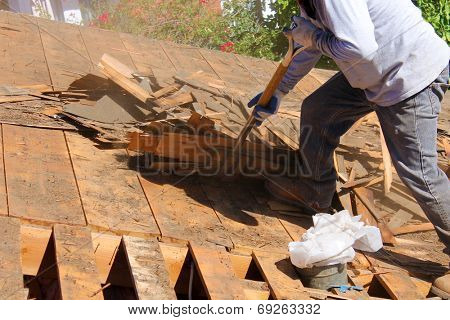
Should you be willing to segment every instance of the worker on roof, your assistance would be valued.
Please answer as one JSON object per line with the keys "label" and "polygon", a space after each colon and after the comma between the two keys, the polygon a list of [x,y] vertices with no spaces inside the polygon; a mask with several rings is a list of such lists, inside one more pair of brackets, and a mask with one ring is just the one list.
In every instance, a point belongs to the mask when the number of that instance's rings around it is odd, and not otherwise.
{"label": "worker on roof", "polygon": [[[291,180],[283,178],[271,179],[265,184],[270,193],[281,200],[294,204],[300,204],[321,213],[329,210],[336,187],[337,176],[333,163],[333,152],[338,146],[340,137],[359,119],[373,111],[377,114],[396,170],[403,182],[410,190],[435,228],[440,239],[450,250],[450,184],[448,178],[438,166],[437,151],[437,121],[444,95],[449,86],[449,70],[450,48],[434,31],[431,25],[422,18],[421,11],[409,0],[298,0],[301,10],[301,17],[294,17],[292,34],[296,43],[308,49],[297,55],[266,109],[256,106],[254,112],[255,117],[261,122],[270,115],[276,113],[282,99],[315,65],[322,55],[332,58],[341,71],[303,101],[301,110],[300,151],[302,179]],[[448,297],[450,293],[450,273],[434,281],[434,290]],[[249,108],[257,105],[258,97],[249,102]]]}

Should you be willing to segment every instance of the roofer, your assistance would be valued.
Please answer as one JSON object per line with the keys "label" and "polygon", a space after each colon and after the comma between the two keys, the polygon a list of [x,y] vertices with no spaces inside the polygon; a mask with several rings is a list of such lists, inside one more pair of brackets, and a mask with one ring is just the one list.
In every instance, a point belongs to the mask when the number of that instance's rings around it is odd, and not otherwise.
{"label": "roofer", "polygon": [[[336,174],[333,163],[333,152],[338,145],[340,137],[359,119],[374,110],[377,114],[396,170],[404,184],[408,187],[435,228],[440,239],[450,250],[450,184],[448,178],[438,166],[437,155],[437,121],[441,106],[441,102],[448,87],[450,50],[445,41],[438,37],[430,24],[423,20],[420,10],[409,0],[298,0],[301,10],[301,17],[293,17],[294,27],[292,31],[295,42],[307,49],[296,57],[267,107],[255,106],[254,115],[260,121],[277,112],[281,100],[315,65],[323,54],[333,59],[341,71],[303,101],[301,112],[301,126],[300,135],[302,179],[292,180],[280,178],[269,181],[266,186],[270,193],[281,200],[296,204],[302,204],[321,212],[329,210],[336,187]],[[450,273],[434,281],[434,289],[443,294],[450,295]],[[249,108],[256,104],[257,98],[249,102]]]}

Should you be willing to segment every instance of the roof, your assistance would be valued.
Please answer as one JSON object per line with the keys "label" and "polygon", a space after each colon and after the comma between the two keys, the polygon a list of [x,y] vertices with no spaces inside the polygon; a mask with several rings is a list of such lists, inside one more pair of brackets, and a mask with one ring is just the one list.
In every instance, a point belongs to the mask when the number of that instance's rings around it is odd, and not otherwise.
{"label": "roof", "polygon": [[[3,62],[0,66],[5,84],[36,91],[24,96],[32,101],[11,103],[0,112],[2,151],[0,162],[0,203],[1,227],[14,236],[6,238],[10,245],[0,248],[0,255],[9,257],[9,270],[20,268],[28,276],[29,298],[116,298],[125,295],[139,298],[187,298],[184,281],[193,260],[200,280],[195,283],[195,296],[212,299],[231,298],[348,298],[338,292],[330,293],[304,288],[287,257],[287,243],[299,238],[311,224],[311,218],[295,208],[273,201],[265,192],[260,180],[248,179],[226,181],[215,178],[184,175],[152,175],[129,165],[134,153],[110,140],[112,125],[72,116],[75,122],[52,117],[73,101],[92,107],[93,95],[105,95],[104,90],[118,91],[97,67],[105,52],[128,68],[150,78],[153,87],[168,88],[184,75],[199,74],[201,84],[244,100],[264,87],[276,67],[274,62],[176,44],[98,29],[66,24],[0,11],[0,50]],[[426,298],[431,284],[412,275],[429,277],[446,271],[434,255],[434,261],[410,256],[411,246],[428,250],[429,243],[397,238],[398,247],[370,255],[359,253],[349,272],[352,282],[369,287],[375,277],[387,290],[369,294],[389,298]],[[351,164],[359,178],[367,177],[367,170],[376,172],[382,159],[378,137],[369,148],[363,142],[372,140],[377,131],[375,118],[367,118],[360,128],[347,137],[339,151],[342,175]],[[371,197],[371,192],[358,196],[356,213],[373,216],[373,210],[385,213],[376,224],[396,216],[398,208],[407,210],[418,227],[430,228],[417,205],[404,191],[394,174],[394,186],[390,204],[367,209],[361,202]],[[304,98],[328,79],[333,73],[316,69],[304,78],[287,100],[280,117],[289,119],[294,136],[298,134],[298,106]],[[60,290],[56,292],[35,292],[30,285],[37,273],[43,279],[48,258],[60,266],[57,277]],[[291,150],[299,146],[296,139],[274,126],[266,126],[271,134],[260,133],[263,137],[274,136],[269,145]],[[233,131],[227,128],[228,122],[235,121],[238,129],[244,114],[237,117],[237,103],[232,102],[224,117],[214,121],[220,124],[218,131],[233,138]],[[16,298],[26,297],[18,273],[9,285]],[[355,145],[362,150],[363,158],[354,158]],[[97,137],[86,132],[85,128],[96,129]],[[367,290],[355,298],[370,298]],[[212,95],[224,108],[227,103]],[[134,288],[136,293],[128,293],[124,288]],[[194,95],[196,88],[190,87],[189,94]],[[119,90],[122,94],[132,98],[131,94]],[[101,285],[110,287],[102,292]],[[403,230],[396,225],[398,235]],[[222,289],[225,282],[230,290]]]}

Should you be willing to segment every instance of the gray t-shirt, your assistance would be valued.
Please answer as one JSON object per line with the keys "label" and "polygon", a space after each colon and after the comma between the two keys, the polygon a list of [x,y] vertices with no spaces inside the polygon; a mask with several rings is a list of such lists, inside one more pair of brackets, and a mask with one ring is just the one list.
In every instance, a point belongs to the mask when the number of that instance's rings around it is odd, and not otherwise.
{"label": "gray t-shirt", "polygon": [[323,54],[333,59],[353,87],[363,89],[369,101],[373,102],[381,106],[391,106],[406,99],[419,92],[435,80],[450,61],[450,47],[435,32],[432,26],[423,19],[420,10],[409,0],[311,0],[316,10],[316,19],[310,19],[304,11],[301,15],[310,20],[320,28],[313,36],[314,48],[308,49],[296,57],[279,87],[281,91],[288,92],[312,69]]}

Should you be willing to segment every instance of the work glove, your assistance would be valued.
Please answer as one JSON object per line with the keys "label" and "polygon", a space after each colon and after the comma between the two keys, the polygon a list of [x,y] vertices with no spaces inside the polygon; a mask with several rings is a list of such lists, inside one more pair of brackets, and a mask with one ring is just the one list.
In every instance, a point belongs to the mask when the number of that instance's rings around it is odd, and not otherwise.
{"label": "work glove", "polygon": [[301,45],[306,48],[313,47],[314,41],[313,43],[313,38],[314,34],[319,28],[315,26],[312,22],[302,17],[297,16],[293,16],[292,19],[293,24],[292,25],[292,29],[288,31],[292,34],[292,35],[295,42]]}
{"label": "work glove", "polygon": [[257,104],[259,100],[263,93],[260,93],[250,100],[248,104],[249,108],[255,107],[253,111],[253,115],[257,121],[255,124],[256,126],[260,126],[264,120],[266,120],[269,116],[274,115],[277,113],[282,100],[286,94],[283,92],[277,89],[274,94],[271,98],[267,106],[264,107]]}

